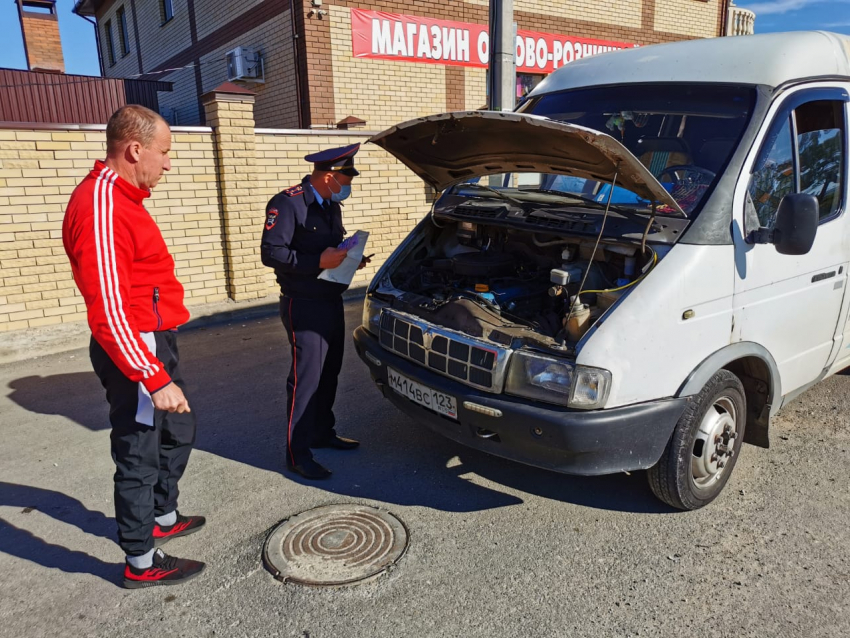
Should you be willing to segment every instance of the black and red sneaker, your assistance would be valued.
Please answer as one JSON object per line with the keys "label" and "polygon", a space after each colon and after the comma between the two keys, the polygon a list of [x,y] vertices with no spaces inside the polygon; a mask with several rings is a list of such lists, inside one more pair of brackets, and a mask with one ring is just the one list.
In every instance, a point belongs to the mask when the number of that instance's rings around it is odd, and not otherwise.
{"label": "black and red sneaker", "polygon": [[177,519],[174,525],[163,527],[155,523],[153,531],[154,545],[158,547],[162,545],[173,538],[190,535],[202,529],[205,525],[206,521],[203,516],[183,516],[177,511]]}
{"label": "black and red sneaker", "polygon": [[123,584],[125,588],[132,589],[160,586],[178,585],[193,579],[204,571],[205,563],[188,559],[181,559],[167,555],[162,550],[156,549],[153,556],[153,563],[149,568],[137,569],[129,564],[125,565]]}

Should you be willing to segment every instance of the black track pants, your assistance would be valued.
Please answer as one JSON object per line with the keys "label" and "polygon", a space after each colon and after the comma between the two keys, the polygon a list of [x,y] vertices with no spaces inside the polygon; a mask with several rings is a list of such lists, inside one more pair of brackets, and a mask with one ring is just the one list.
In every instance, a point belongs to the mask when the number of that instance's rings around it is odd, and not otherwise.
{"label": "black track pants", "polygon": [[[90,355],[94,369],[106,391],[107,400],[110,406],[111,452],[116,466],[114,500],[120,546],[128,556],[142,555],[153,548],[153,529],[155,517],[170,513],[177,509],[178,482],[185,470],[195,438],[196,421],[194,413],[177,414],[154,409],[151,399],[141,383],[133,383],[119,370],[93,337],[90,344]],[[183,389],[184,385],[178,366],[178,352],[175,332],[141,333],[152,353],[162,362],[174,382]]]}

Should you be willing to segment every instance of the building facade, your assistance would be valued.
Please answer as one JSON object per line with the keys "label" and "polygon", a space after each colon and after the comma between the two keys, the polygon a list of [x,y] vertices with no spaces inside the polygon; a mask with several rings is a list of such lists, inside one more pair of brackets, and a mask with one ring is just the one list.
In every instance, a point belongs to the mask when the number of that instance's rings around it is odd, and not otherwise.
{"label": "building facade", "polygon": [[[256,93],[255,115],[258,128],[345,128],[351,121],[373,131],[412,117],[443,111],[481,108],[486,102],[488,0],[429,0],[246,0],[236,3],[225,0],[78,0],[74,11],[97,20],[103,69],[106,77],[138,77],[173,83],[173,91],[160,97],[161,112],[174,124],[191,125],[205,122],[200,97],[223,82],[235,79]],[[549,4],[534,0],[514,0],[514,17],[517,27],[517,92],[520,97],[550,71],[576,58],[614,49],[685,39],[720,36],[727,34],[727,0],[558,0]]]}

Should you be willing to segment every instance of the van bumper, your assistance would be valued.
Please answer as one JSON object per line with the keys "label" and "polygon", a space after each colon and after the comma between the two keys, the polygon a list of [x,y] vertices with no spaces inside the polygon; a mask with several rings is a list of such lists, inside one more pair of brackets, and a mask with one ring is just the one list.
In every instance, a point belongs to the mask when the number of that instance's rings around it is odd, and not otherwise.
{"label": "van bumper", "polygon": [[[598,411],[579,411],[501,394],[497,395],[480,391],[432,372],[383,349],[376,338],[359,326],[353,334],[356,351],[369,368],[372,377],[385,398],[420,424],[456,442],[497,456],[557,472],[580,475],[601,475],[649,468],[658,461],[689,399],[675,398]],[[387,365],[414,381],[457,398],[458,420],[434,413],[396,392],[387,383]],[[501,411],[502,417],[490,416],[464,408],[465,401]]]}

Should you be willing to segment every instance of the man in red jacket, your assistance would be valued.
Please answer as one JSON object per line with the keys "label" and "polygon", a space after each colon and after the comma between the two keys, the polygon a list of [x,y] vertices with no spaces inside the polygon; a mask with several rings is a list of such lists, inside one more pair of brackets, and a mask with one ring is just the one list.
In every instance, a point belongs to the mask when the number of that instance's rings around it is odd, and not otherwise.
{"label": "man in red jacket", "polygon": [[63,240],[76,283],[85,300],[91,332],[90,355],[93,366],[103,385],[110,407],[112,457],[116,465],[114,498],[119,542],[126,555],[124,587],[135,588],[182,583],[200,574],[206,566],[201,562],[171,557],[155,547],[172,538],[194,533],[206,524],[203,516],[182,517],[177,510],[178,482],[186,467],[195,437],[195,420],[182,389],[183,381],[179,371],[175,329],[190,317],[183,303],[184,290],[174,275],[174,264],[159,229],[142,204],[170,166],[171,133],[165,121],[157,114],[141,106],[127,105],[114,113],[107,126],[107,158],[98,162],[73,192],[63,221]]}

